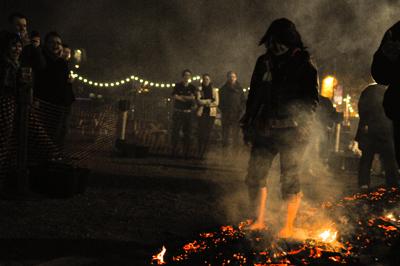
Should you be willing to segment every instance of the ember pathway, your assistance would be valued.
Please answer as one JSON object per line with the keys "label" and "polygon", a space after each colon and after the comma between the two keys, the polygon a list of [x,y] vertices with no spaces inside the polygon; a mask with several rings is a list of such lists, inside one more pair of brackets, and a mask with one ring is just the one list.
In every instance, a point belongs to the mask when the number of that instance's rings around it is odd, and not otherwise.
{"label": "ember pathway", "polygon": [[[244,218],[247,207],[246,200],[246,191],[243,183],[247,160],[245,152],[233,161],[213,155],[206,161],[190,160],[173,160],[166,158],[129,159],[114,157],[108,152],[99,151],[88,163],[89,168],[97,168],[91,174],[89,187],[86,193],[70,199],[60,200],[46,200],[26,202],[0,201],[0,236],[1,240],[0,261],[12,265],[109,265],[141,265],[145,262],[150,262],[151,255],[163,245],[172,248],[178,247],[196,236],[201,232],[213,230],[227,224],[237,224]],[[326,199],[332,200],[356,190],[356,176],[342,173],[336,175],[320,169],[319,173],[307,174],[303,181],[305,204]],[[271,203],[269,207],[271,211],[279,210],[278,173],[275,169],[270,175]],[[382,182],[381,178],[374,178],[374,183],[378,184]]]}

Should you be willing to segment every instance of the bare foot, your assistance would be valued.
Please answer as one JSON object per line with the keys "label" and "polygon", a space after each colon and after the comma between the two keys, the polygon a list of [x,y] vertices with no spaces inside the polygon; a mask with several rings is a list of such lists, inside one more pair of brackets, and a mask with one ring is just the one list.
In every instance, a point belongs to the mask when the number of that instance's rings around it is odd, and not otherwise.
{"label": "bare foot", "polygon": [[293,228],[290,228],[286,226],[285,227],[281,229],[282,230],[278,233],[278,237],[281,238],[289,238],[293,236]]}

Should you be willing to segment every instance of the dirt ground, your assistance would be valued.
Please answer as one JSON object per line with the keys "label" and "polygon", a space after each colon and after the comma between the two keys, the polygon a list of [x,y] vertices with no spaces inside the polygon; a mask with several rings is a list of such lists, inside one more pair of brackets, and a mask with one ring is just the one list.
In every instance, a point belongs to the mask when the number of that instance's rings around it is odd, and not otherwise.
{"label": "dirt ground", "polygon": [[[0,201],[0,254],[0,265],[145,265],[149,265],[151,256],[164,244],[167,248],[175,248],[194,238],[199,232],[208,231],[225,224],[236,224],[247,217],[248,212],[246,187],[244,185],[248,156],[245,151],[230,157],[213,154],[205,161],[152,157],[141,159],[119,158],[100,151],[88,166],[92,170],[87,192],[69,199],[48,199],[36,201]],[[342,172],[334,173],[317,164],[311,171],[305,171],[302,183],[304,198],[303,204],[315,204],[322,201],[333,200],[357,190],[355,173]],[[274,220],[280,211],[279,178],[278,166],[276,162],[268,180],[270,195],[268,207],[270,220]],[[383,178],[373,177],[374,184],[383,183]]]}

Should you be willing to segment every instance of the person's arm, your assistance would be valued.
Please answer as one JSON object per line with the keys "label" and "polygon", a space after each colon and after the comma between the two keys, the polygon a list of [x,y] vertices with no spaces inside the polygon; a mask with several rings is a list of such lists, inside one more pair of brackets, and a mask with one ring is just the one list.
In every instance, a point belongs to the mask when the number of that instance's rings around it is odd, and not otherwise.
{"label": "person's arm", "polygon": [[201,91],[200,89],[196,91],[196,97],[195,95],[196,102],[198,106],[203,106],[207,104],[207,100],[205,100],[201,99]]}
{"label": "person's arm", "polygon": [[172,95],[173,99],[177,101],[184,101],[181,95],[179,95],[176,85],[173,90]]}
{"label": "person's arm", "polygon": [[318,79],[318,75],[317,71],[315,67],[311,62],[307,62],[302,68],[300,75],[301,79],[300,82],[302,93],[300,101],[303,106],[303,111],[308,111],[315,112],[319,102],[319,95],[318,90],[319,84]]}
{"label": "person's arm", "polygon": [[359,115],[359,121],[357,130],[355,138],[355,141],[360,142],[360,139],[361,141],[363,135],[365,135],[366,131],[366,126],[367,126],[366,122],[366,118],[368,110],[368,109],[366,105],[365,92],[362,92],[359,99],[358,103]]}
{"label": "person's arm", "polygon": [[209,105],[209,107],[218,107],[219,105],[219,94],[218,89],[214,88],[213,89],[213,99],[214,99]]}
{"label": "person's arm", "polygon": [[267,95],[269,88],[268,84],[271,80],[264,80],[264,77],[269,70],[268,67],[267,55],[263,55],[258,58],[254,68],[253,73],[251,78],[250,87],[246,100],[243,93],[242,97],[242,101],[244,101],[245,111],[243,116],[240,121],[243,126],[249,124],[254,118],[262,104],[261,99],[268,99]]}
{"label": "person's arm", "polygon": [[183,100],[183,101],[188,102],[194,102],[196,99],[196,93],[197,89],[194,86],[190,85],[189,84],[190,88],[190,92],[189,95],[183,95],[181,96]]}
{"label": "person's arm", "polygon": [[381,42],[380,46],[373,56],[373,61],[371,67],[371,74],[375,81],[380,84],[385,85],[396,83],[400,83],[400,60],[399,56],[400,52],[400,42],[393,39],[393,32],[396,28],[400,28],[400,21],[386,32]]}

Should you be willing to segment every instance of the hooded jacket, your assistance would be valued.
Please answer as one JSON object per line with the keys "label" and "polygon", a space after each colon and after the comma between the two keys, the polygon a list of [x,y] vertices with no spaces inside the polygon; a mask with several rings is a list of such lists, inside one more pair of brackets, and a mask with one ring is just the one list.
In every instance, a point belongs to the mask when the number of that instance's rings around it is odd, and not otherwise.
{"label": "hooded jacket", "polygon": [[251,123],[251,121],[256,119],[264,121],[273,120],[292,120],[298,125],[306,123],[310,120],[310,115],[314,113],[318,103],[318,81],[317,70],[311,62],[309,54],[307,51],[297,49],[289,52],[284,55],[277,57],[267,53],[258,58],[251,80],[250,90],[246,106],[246,114],[244,120],[245,123]]}
{"label": "hooded jacket", "polygon": [[400,106],[399,102],[400,96],[400,56],[398,56],[396,60],[392,60],[387,57],[384,52],[383,48],[386,43],[390,41],[400,41],[400,20],[388,30],[385,34],[378,50],[375,52],[371,68],[371,73],[375,81],[379,84],[385,85],[389,85],[384,97],[383,104],[386,115],[391,119],[396,121],[400,121]]}

